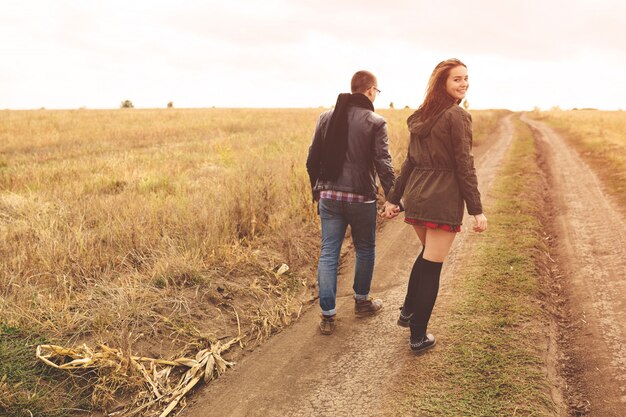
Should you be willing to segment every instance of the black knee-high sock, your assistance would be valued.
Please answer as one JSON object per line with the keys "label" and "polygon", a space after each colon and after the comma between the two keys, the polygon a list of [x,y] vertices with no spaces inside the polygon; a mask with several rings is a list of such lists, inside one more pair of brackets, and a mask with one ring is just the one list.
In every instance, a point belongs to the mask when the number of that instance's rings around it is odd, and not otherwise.
{"label": "black knee-high sock", "polygon": [[414,313],[410,320],[411,338],[422,338],[426,333],[427,326],[438,294],[441,270],[444,263],[430,261],[424,258],[421,262],[421,275],[415,300],[415,306]]}
{"label": "black knee-high sock", "polygon": [[415,262],[414,263],[409,279],[407,291],[404,302],[403,307],[403,313],[408,314],[412,313],[414,309],[416,293],[421,273],[421,261],[423,260],[424,248],[423,246],[422,249]]}

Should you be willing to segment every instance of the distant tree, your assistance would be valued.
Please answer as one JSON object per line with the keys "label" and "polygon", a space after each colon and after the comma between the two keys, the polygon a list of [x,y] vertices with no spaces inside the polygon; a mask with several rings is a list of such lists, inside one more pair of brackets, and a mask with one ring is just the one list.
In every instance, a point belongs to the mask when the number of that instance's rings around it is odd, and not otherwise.
{"label": "distant tree", "polygon": [[167,103],[167,108],[173,108],[174,106],[172,101],[171,101]]}
{"label": "distant tree", "polygon": [[403,108],[408,109],[410,108],[409,105],[404,105],[406,106]]}
{"label": "distant tree", "polygon": [[120,105],[120,108],[134,108],[134,107],[133,103],[129,100],[123,100]]}
{"label": "distant tree", "polygon": [[469,107],[469,102],[466,100],[463,101],[463,106],[465,109],[466,111]]}
{"label": "distant tree", "polygon": [[389,107],[390,109],[394,109],[394,103],[392,102],[390,102]]}

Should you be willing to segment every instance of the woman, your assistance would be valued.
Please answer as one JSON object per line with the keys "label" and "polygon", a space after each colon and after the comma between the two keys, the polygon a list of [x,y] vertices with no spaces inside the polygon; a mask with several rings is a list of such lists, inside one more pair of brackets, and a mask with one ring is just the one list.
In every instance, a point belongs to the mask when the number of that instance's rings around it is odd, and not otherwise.
{"label": "woman", "polygon": [[433,335],[425,332],[436,300],[442,266],[461,224],[465,205],[469,214],[474,216],[474,231],[483,232],[487,227],[487,220],[483,213],[472,154],[472,133],[471,116],[459,106],[469,86],[466,66],[457,59],[449,59],[438,64],[430,77],[424,101],[415,113],[408,118],[410,141],[407,158],[385,204],[383,215],[389,219],[399,214],[401,198],[405,211],[405,222],[413,226],[423,247],[412,269],[404,304],[397,324],[411,329],[410,347],[416,354],[435,346],[436,340]]}

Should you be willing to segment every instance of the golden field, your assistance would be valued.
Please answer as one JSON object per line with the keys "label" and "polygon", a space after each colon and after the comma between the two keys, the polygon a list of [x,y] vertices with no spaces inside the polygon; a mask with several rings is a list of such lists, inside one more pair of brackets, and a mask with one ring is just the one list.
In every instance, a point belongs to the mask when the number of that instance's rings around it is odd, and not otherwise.
{"label": "golden field", "polygon": [[573,110],[569,111],[552,110],[552,111],[530,113],[533,118],[546,122],[560,133],[569,142],[590,165],[599,176],[608,192],[614,197],[622,213],[626,213],[626,111]]}
{"label": "golden field", "polygon": [[[266,339],[271,333],[289,322],[315,293],[319,229],[305,166],[307,151],[320,109],[123,109],[118,110],[0,111],[0,336],[0,382],[0,409],[10,416],[24,402],[44,415],[66,415],[61,405],[51,406],[37,379],[47,372],[42,365],[29,362],[36,344],[51,342],[67,346],[103,344],[130,354],[161,358],[190,353],[241,334],[244,340],[232,356]],[[131,374],[116,377],[84,374],[90,383],[71,398],[59,397],[58,402],[67,406],[80,400],[82,409],[114,407],[119,399],[141,389],[143,382]],[[392,155],[398,169],[406,152],[407,135],[405,123],[411,109],[379,111],[388,120]],[[505,111],[473,111],[476,147],[493,131]],[[12,355],[20,341],[28,341],[28,349],[18,348],[23,364]],[[19,372],[20,366],[37,371],[28,377]],[[11,369],[2,366],[5,358],[14,358]],[[277,273],[283,263],[291,267],[287,273]],[[66,380],[66,390],[79,384]],[[65,374],[54,374],[53,381]]]}

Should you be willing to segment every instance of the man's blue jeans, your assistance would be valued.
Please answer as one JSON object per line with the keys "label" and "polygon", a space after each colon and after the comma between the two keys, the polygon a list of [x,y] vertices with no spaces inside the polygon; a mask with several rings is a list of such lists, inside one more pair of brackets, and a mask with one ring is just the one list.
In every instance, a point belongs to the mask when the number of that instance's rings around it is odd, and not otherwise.
{"label": "man's blue jeans", "polygon": [[353,288],[357,299],[366,298],[369,293],[371,284],[375,259],[375,241],[377,212],[375,203],[354,203],[325,199],[319,199],[319,211],[322,229],[322,238],[321,253],[318,266],[318,289],[321,309],[324,315],[335,315],[336,311],[337,273],[340,252],[347,226],[350,225],[352,238],[356,252],[356,260],[354,282]]}

